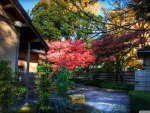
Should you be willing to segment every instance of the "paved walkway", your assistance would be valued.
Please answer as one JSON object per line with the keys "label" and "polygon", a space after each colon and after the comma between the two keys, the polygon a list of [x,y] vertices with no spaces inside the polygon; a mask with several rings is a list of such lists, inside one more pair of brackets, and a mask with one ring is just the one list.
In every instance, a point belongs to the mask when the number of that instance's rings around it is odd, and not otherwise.
{"label": "paved walkway", "polygon": [[84,94],[86,99],[86,105],[94,106],[93,107],[97,110],[102,112],[100,113],[130,113],[129,108],[129,103],[128,94],[126,92],[118,90],[105,89],[101,89],[96,87],[90,86],[86,86],[81,84],[78,84],[77,83],[76,88],[73,92],[77,94]]}
{"label": "paved walkway", "polygon": [[[72,91],[74,92],[72,93],[79,94],[83,94],[85,95],[86,103],[84,104],[91,106],[95,108],[95,111],[92,113],[130,113],[129,107],[129,103],[128,94],[126,92],[118,90],[104,89],[99,88],[92,86],[86,86],[82,84],[76,84],[76,89]],[[31,106],[32,105],[35,104],[37,99],[36,97],[31,97],[29,102]],[[23,99],[18,107],[19,109],[23,104],[24,106],[25,101],[24,99]]]}

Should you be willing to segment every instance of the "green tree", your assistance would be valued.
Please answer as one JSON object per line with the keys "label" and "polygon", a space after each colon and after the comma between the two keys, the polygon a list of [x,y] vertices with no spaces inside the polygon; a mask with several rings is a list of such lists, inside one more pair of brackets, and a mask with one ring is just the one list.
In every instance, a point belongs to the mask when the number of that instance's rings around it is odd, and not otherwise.
{"label": "green tree", "polygon": [[72,84],[71,80],[70,82],[71,76],[71,74],[74,72],[70,70],[68,70],[62,67],[58,73],[57,74],[57,82],[56,80],[57,86],[57,91],[59,95],[63,96],[67,96],[67,92],[71,86]]}
{"label": "green tree", "polygon": [[[94,22],[92,19],[93,18],[96,20],[102,20],[102,17],[94,14],[95,13],[92,13],[86,9],[87,10],[86,14],[81,10],[75,10],[75,7],[71,7],[73,6],[73,3],[70,1],[67,2],[63,0],[52,0],[49,2],[46,0],[40,0],[42,1],[38,2],[32,10],[33,23],[41,34],[42,34],[50,40],[60,40],[61,37],[66,37],[64,38],[69,39],[71,36],[75,38],[87,38],[93,31],[98,29],[97,26],[101,27],[101,23]],[[90,15],[90,18],[86,15]],[[77,6],[76,7],[77,9]]]}

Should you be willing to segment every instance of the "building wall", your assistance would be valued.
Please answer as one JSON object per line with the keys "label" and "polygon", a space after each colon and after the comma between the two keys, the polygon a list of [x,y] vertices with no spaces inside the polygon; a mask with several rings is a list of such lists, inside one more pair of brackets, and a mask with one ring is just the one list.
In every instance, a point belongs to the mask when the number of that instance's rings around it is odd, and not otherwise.
{"label": "building wall", "polygon": [[[27,72],[27,51],[20,51],[19,56],[18,67],[20,72]],[[31,52],[30,54],[30,58],[29,71],[30,72],[36,73],[37,72],[38,58],[38,54],[36,53]]]}
{"label": "building wall", "polygon": [[[16,54],[16,46],[18,42],[18,38],[17,31],[14,25],[13,25],[9,23],[4,19],[0,17],[0,60],[7,60],[11,61],[11,67],[15,72],[15,68]],[[0,5],[0,15],[1,15],[8,18],[4,11],[3,10],[1,4]],[[11,22],[11,18],[10,21],[8,22]]]}
{"label": "building wall", "polygon": [[[23,60],[19,60],[18,62],[18,66],[19,72],[25,72],[26,74],[27,70],[27,62]],[[36,63],[30,62],[29,71],[29,72],[34,73],[38,72],[37,71],[37,67],[38,63]]]}

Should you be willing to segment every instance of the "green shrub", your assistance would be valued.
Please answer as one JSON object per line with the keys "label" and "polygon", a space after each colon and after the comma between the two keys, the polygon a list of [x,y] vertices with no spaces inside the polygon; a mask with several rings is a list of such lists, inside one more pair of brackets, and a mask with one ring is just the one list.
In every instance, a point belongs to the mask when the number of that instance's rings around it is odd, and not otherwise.
{"label": "green shrub", "polygon": [[144,91],[131,91],[129,92],[130,104],[130,108],[132,113],[138,113],[140,109],[141,110],[150,110],[150,92],[146,91],[148,92]]}
{"label": "green shrub", "polygon": [[39,79],[37,81],[37,85],[39,96],[38,105],[40,110],[42,110],[44,112],[50,111],[51,109],[51,103],[49,99],[49,98],[51,94],[50,91],[51,93],[52,87],[52,83],[51,79],[52,67],[48,62],[48,59],[44,59],[40,58],[39,60],[44,63],[38,65],[37,70],[38,68],[38,77]]}
{"label": "green shrub", "polygon": [[72,81],[70,81],[72,71],[66,69],[62,67],[58,73],[57,75],[57,79],[56,84],[57,82],[57,88],[58,94],[62,96],[66,96],[67,95],[67,91],[68,91],[72,84]]}
{"label": "green shrub", "polygon": [[26,91],[25,90],[24,88],[20,86],[19,81],[18,82],[15,78],[15,75],[10,67],[10,62],[8,61],[2,61],[4,60],[0,61],[0,112],[3,113],[9,113],[13,111],[17,104],[17,101],[21,98],[22,94]]}

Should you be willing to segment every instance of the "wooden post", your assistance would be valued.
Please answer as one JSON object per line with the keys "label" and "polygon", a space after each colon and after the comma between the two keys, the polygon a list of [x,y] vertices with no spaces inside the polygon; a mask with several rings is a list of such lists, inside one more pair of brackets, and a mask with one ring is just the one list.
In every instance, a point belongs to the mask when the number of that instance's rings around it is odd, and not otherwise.
{"label": "wooden post", "polygon": [[16,28],[18,32],[18,36],[17,40],[18,38],[16,48],[16,52],[15,65],[15,71],[17,74],[16,78],[18,79],[18,64],[19,54],[19,50],[20,36],[20,28],[16,27],[18,28]]}
{"label": "wooden post", "polygon": [[28,46],[27,57],[27,68],[26,81],[26,99],[25,97],[26,102],[25,105],[28,105],[29,103],[29,74],[31,73],[29,73],[30,59],[30,52],[31,44],[32,43],[28,42]]}
{"label": "wooden post", "polygon": [[[18,41],[17,41],[17,46],[16,46],[16,59],[15,60],[17,60],[15,61],[15,72],[18,72],[18,59],[19,59],[20,30],[21,31],[22,22],[21,21],[15,21],[15,23],[14,24],[18,33]],[[17,76],[17,77],[19,77]],[[8,5],[9,6],[9,5]],[[18,75],[18,74],[17,74]],[[18,79],[18,78],[17,79]]]}

